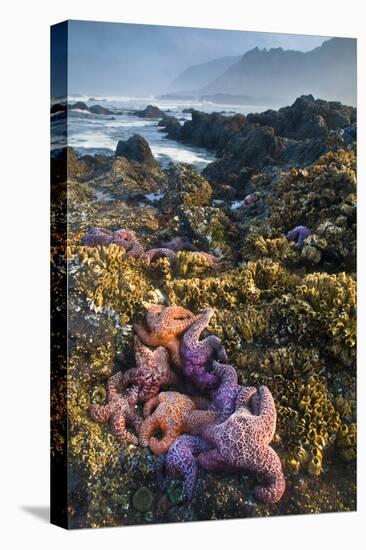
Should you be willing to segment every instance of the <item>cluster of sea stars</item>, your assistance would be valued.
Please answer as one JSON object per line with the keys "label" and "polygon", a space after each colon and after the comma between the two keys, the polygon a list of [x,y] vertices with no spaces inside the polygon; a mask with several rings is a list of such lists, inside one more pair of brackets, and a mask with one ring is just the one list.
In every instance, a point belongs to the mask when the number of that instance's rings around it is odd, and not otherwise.
{"label": "cluster of sea stars", "polygon": [[[272,395],[265,385],[258,388],[239,385],[235,368],[229,363],[224,347],[219,338],[213,335],[200,339],[203,330],[207,328],[214,311],[208,308],[197,315],[179,306],[166,307],[158,305],[150,308],[146,316],[146,326],[135,325],[135,357],[136,367],[116,374],[108,380],[107,405],[91,405],[89,413],[96,422],[110,422],[111,430],[117,439],[150,448],[157,456],[157,477],[162,483],[179,475],[183,476],[185,496],[190,499],[194,496],[199,467],[212,471],[253,471],[263,480],[255,490],[256,498],[267,503],[274,503],[280,499],[285,489],[285,481],[278,455],[269,445],[275,433],[276,421],[276,410]],[[138,413],[138,403],[143,403],[143,418]],[[127,425],[133,426],[137,436],[126,430]],[[161,391],[162,387],[169,387],[171,391]]]}
{"label": "cluster of sea stars", "polygon": [[93,228],[81,239],[81,243],[88,247],[107,246],[110,244],[117,244],[126,250],[126,258],[139,258],[149,264],[160,258],[168,258],[172,266],[176,260],[176,253],[181,250],[189,250],[195,255],[205,258],[209,265],[213,267],[217,265],[218,259],[214,256],[205,252],[200,251],[185,237],[177,237],[167,242],[163,241],[160,247],[145,251],[144,248],[138,240],[134,232],[127,229],[120,229],[113,232],[109,230],[101,228]]}

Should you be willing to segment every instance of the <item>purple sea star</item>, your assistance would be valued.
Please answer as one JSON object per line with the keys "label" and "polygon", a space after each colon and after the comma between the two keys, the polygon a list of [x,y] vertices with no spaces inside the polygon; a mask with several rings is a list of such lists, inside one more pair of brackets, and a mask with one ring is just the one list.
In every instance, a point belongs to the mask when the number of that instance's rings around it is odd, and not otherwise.
{"label": "purple sea star", "polygon": [[175,237],[169,241],[161,241],[161,246],[165,248],[167,248],[175,252],[177,252],[181,250],[193,251],[197,251],[198,249],[189,241],[188,237],[184,236],[179,236]]}
{"label": "purple sea star", "polygon": [[285,481],[279,457],[269,444],[275,434],[276,418],[276,410],[272,395],[267,387],[261,386],[257,394],[255,388],[243,388],[238,397],[235,412],[224,422],[220,424],[212,424],[205,427],[202,432],[203,437],[213,448],[199,454],[198,459],[199,464],[209,471],[225,471],[248,470],[260,474],[264,481],[263,485],[256,487],[255,494],[256,498],[266,503],[275,503],[281,498],[285,488]]}
{"label": "purple sea star", "polygon": [[126,229],[121,229],[114,232],[114,238],[113,242],[123,247],[126,251],[126,258],[132,257],[137,258],[141,257],[144,252],[144,248],[143,247],[138,240],[134,232]]}
{"label": "purple sea star", "polygon": [[200,341],[201,334],[208,325],[213,314],[213,309],[207,309],[202,314],[185,333],[182,340],[181,349],[181,353],[183,372],[195,385],[201,389],[209,389],[218,385],[218,377],[206,370],[211,366],[212,360],[216,358],[225,362],[227,361],[227,356],[224,348],[219,338],[213,335],[208,336],[204,340]]}
{"label": "purple sea star", "polygon": [[302,248],[304,244],[304,240],[311,235],[311,231],[308,227],[304,226],[297,226],[287,233],[287,239],[292,240],[294,240],[298,249],[302,249]]}
{"label": "purple sea star", "polygon": [[194,495],[196,486],[198,472],[198,468],[195,455],[203,451],[209,450],[211,448],[207,442],[200,436],[184,434],[177,439],[172,445],[167,454],[159,456],[156,462],[156,471],[159,484],[163,489],[167,480],[171,480],[177,478],[178,474],[182,476],[184,480],[184,496],[191,501]]}
{"label": "purple sea star", "polygon": [[151,249],[142,255],[142,259],[145,261],[149,264],[153,262],[157,259],[164,257],[167,257],[170,261],[171,264],[175,264],[174,263],[176,259],[176,255],[175,252],[167,248],[154,248],[156,249]]}
{"label": "purple sea star", "polygon": [[226,364],[221,364],[216,361],[213,361],[212,368],[212,372],[219,380],[219,385],[217,389],[213,390],[212,395],[212,400],[210,406],[211,409],[216,411],[226,419],[230,415],[235,411],[236,404],[238,396],[243,390],[243,387],[239,385],[236,371],[232,365]]}
{"label": "purple sea star", "polygon": [[113,232],[106,229],[100,228],[93,228],[81,239],[81,243],[86,246],[94,247],[97,246],[105,246],[113,242]]}
{"label": "purple sea star", "polygon": [[81,243],[87,246],[95,247],[96,246],[106,246],[112,243],[118,244],[126,250],[126,258],[131,257],[139,258],[144,252],[144,248],[139,242],[134,232],[124,229],[117,230],[113,232],[109,230],[101,228],[93,228],[81,239]]}

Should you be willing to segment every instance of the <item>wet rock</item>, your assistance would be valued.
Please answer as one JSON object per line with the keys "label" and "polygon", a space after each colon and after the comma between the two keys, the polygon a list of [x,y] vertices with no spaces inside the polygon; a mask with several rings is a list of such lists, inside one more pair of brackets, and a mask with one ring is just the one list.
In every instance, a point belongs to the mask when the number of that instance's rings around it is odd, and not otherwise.
{"label": "wet rock", "polygon": [[89,107],[89,111],[94,114],[101,115],[109,115],[113,114],[113,110],[112,112],[111,110],[99,105],[93,105]]}
{"label": "wet rock", "polygon": [[148,105],[145,109],[141,110],[137,110],[130,113],[131,114],[138,117],[143,118],[152,118],[152,119],[156,118],[160,118],[164,116],[164,112],[156,106],[150,105]]}
{"label": "wet rock", "polygon": [[164,116],[162,120],[158,123],[158,126],[162,127],[164,129],[162,131],[166,132],[168,138],[178,140],[180,135],[181,127],[181,125],[179,121],[176,117],[172,116]]}
{"label": "wet rock", "polygon": [[194,110],[192,113],[192,120],[184,123],[180,134],[180,138],[183,142],[187,142],[195,145],[217,150],[224,148],[230,138],[239,133],[247,125],[246,116],[239,114],[232,116],[225,116],[219,113],[204,113]]}
{"label": "wet rock", "polygon": [[262,113],[249,114],[247,117],[248,122],[273,127],[277,135],[284,137],[295,139],[304,139],[311,138],[326,137],[330,130],[347,127],[355,121],[356,117],[356,109],[352,107],[346,106],[338,102],[330,102],[319,99],[316,101],[312,95],[304,95],[296,99],[293,105],[279,109],[278,111],[268,110]]}
{"label": "wet rock", "polygon": [[118,142],[115,154],[116,157],[124,157],[131,161],[135,161],[140,163],[144,166],[157,166],[158,164],[153,156],[149,145],[147,141],[141,136],[135,134],[126,141],[121,140]]}
{"label": "wet rock", "polygon": [[233,156],[233,162],[243,166],[258,166],[266,163],[268,159],[277,157],[284,147],[283,141],[275,135],[274,129],[265,125],[264,127],[252,128],[248,129],[244,134],[231,141],[229,145],[230,152]]}
{"label": "wet rock", "polygon": [[70,104],[68,107],[68,109],[75,110],[80,110],[87,111],[89,110],[87,105],[83,102],[79,101],[73,104]]}

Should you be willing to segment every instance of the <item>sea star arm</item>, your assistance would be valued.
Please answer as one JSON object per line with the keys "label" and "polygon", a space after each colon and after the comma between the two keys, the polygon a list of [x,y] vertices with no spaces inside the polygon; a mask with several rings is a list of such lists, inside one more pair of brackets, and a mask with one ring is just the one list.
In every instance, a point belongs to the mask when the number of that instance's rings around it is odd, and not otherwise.
{"label": "sea star arm", "polygon": [[218,449],[212,449],[205,451],[201,452],[198,457],[198,461],[201,466],[208,471],[225,471],[227,468],[227,466],[223,460]]}
{"label": "sea star arm", "polygon": [[122,382],[123,380],[123,373],[121,372],[116,373],[116,374],[109,378],[107,385],[108,397],[111,400],[118,396],[121,391],[123,388]]}
{"label": "sea star arm", "polygon": [[102,405],[95,404],[91,404],[89,407],[89,413],[92,419],[97,422],[104,423],[108,421],[113,411],[113,407],[112,404]]}
{"label": "sea star arm", "polygon": [[129,409],[126,413],[126,418],[134,428],[137,434],[139,434],[139,433],[143,420],[133,409]]}
{"label": "sea star arm", "polygon": [[140,325],[136,324],[133,326],[134,330],[145,345],[148,345],[153,347],[157,345],[157,343],[156,339],[153,334],[144,327]]}
{"label": "sea star arm", "polygon": [[163,257],[167,257],[172,265],[176,261],[176,256],[175,252],[167,248],[156,248],[148,251],[143,254],[142,259],[148,263],[154,262],[155,260]]}
{"label": "sea star arm", "polygon": [[166,348],[170,351],[171,357],[174,364],[177,368],[181,368],[182,362],[180,352],[180,342],[175,338],[173,339],[172,339],[166,344]]}
{"label": "sea star arm", "polygon": [[122,411],[117,409],[113,413],[111,417],[111,431],[114,436],[120,441],[127,441],[135,445],[139,442],[136,436],[127,431],[126,426],[126,421],[124,415]]}
{"label": "sea star arm", "polygon": [[132,243],[131,249],[126,253],[126,258],[130,258],[131,257],[136,258],[140,258],[144,252],[144,248],[143,247],[139,242],[138,240],[133,240]]}
{"label": "sea star arm", "polygon": [[122,374],[120,383],[121,389],[125,389],[128,386],[132,384],[136,384],[137,382],[137,378],[136,380],[137,374],[137,370],[136,368],[132,368],[122,373],[120,374]]}
{"label": "sea star arm", "polygon": [[246,408],[249,409],[250,401],[253,396],[257,393],[257,389],[255,387],[247,386],[243,386],[240,390],[237,399],[235,408],[237,411],[242,408]]}
{"label": "sea star arm", "polygon": [[[155,413],[143,421],[140,430],[140,442],[141,446],[145,447],[149,445],[154,454],[162,454],[168,451],[168,450],[179,434],[179,432],[176,426],[163,425],[161,420]],[[159,439],[152,434],[158,430],[164,433],[161,439]]]}
{"label": "sea star arm", "polygon": [[147,401],[156,396],[159,392],[160,387],[160,383],[156,381],[145,381],[139,393],[139,400],[143,402]]}
{"label": "sea star arm", "polygon": [[184,494],[187,499],[191,500],[194,494],[197,481],[198,470],[196,461],[193,454],[189,448],[183,447],[175,450],[174,455],[168,452],[166,468],[168,478],[173,480],[178,472],[184,479]]}
{"label": "sea star arm", "polygon": [[286,483],[284,477],[280,460],[275,451],[270,447],[266,447],[260,457],[260,464],[255,465],[255,472],[264,477],[264,484],[255,488],[255,495],[258,500],[267,503],[274,503],[280,500],[284,492]]}
{"label": "sea star arm", "polygon": [[186,419],[184,428],[186,432],[193,433],[200,433],[203,426],[212,423],[216,421],[218,415],[215,411],[203,410],[195,410],[190,412]]}
{"label": "sea star arm", "polygon": [[143,414],[144,418],[145,418],[149,417],[152,413],[153,410],[159,405],[160,401],[160,400],[159,396],[154,396],[145,403],[143,410]]}
{"label": "sea star arm", "polygon": [[238,382],[237,373],[233,366],[228,364],[221,364],[214,360],[212,366],[212,370],[214,374],[218,376],[222,384],[232,385],[236,385]]}
{"label": "sea star arm", "polygon": [[164,429],[163,436],[160,440],[153,435],[150,439],[150,447],[154,454],[161,454],[166,453],[174,442],[179,436],[181,432],[176,428],[178,427],[169,426]]}
{"label": "sea star arm", "polygon": [[184,336],[184,343],[187,348],[196,348],[199,342],[199,339],[203,331],[208,325],[213,314],[213,309],[206,309],[194,322],[187,331]]}
{"label": "sea star arm", "polygon": [[148,447],[150,438],[154,432],[160,429],[160,423],[159,418],[155,415],[151,415],[143,421],[140,428],[139,437],[140,445],[143,447]]}
{"label": "sea star arm", "polygon": [[165,308],[162,312],[160,316],[161,325],[162,329],[162,336],[165,333],[172,333],[175,335],[179,335],[190,327],[195,321],[196,317],[190,312],[184,308],[177,306],[169,308]]}
{"label": "sea star arm", "polygon": [[295,242],[298,238],[300,233],[300,229],[298,226],[288,232],[287,235],[287,239],[291,240],[295,240]]}
{"label": "sea star arm", "polygon": [[263,426],[262,432],[267,436],[265,440],[269,443],[272,439],[274,435],[276,427],[276,410],[274,401],[271,393],[269,389],[265,386],[261,386],[259,389],[260,398],[259,412],[259,416]]}

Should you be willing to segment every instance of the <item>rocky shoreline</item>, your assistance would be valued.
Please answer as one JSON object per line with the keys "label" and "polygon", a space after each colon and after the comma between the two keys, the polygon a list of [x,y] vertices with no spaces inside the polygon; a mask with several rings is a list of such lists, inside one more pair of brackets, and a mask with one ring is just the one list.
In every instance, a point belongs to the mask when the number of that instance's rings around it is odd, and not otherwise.
{"label": "rocky shoreline", "polygon": [[[137,116],[153,117],[169,138],[216,151],[217,159],[201,173],[185,163],[163,170],[154,158],[145,139],[137,135],[118,143],[114,157],[79,155],[69,147],[54,154],[51,165],[56,216],[52,228],[52,272],[69,275],[69,354],[68,377],[69,462],[69,518],[72,527],[87,527],[354,510],[356,505],[355,459],[356,446],[356,109],[302,95],[290,107],[258,114],[228,116],[192,111],[191,120],[182,123],[174,117],[150,106]],[[279,503],[269,504],[252,501],[255,476],[216,474],[200,471],[197,494],[189,503],[183,497],[181,481],[171,481],[163,491],[156,483],[154,456],[150,450],[116,440],[105,425],[95,423],[88,414],[90,404],[105,404],[107,379],[134,367],[132,325],[144,320],[148,307],[180,305],[196,314],[208,307],[214,310],[209,332],[221,338],[241,384],[269,387],[278,413],[273,447],[280,458],[288,487]],[[82,240],[95,227],[111,233],[123,228],[133,231],[146,251],[181,237],[194,248],[177,251],[173,264],[167,256],[150,263],[128,256],[114,241],[98,247]],[[63,452],[57,427],[65,412],[66,402],[61,402],[53,419],[53,453]],[[57,224],[66,194],[68,203],[66,244]],[[213,256],[218,263],[205,261],[194,250]],[[300,240],[298,227],[307,229]]]}

